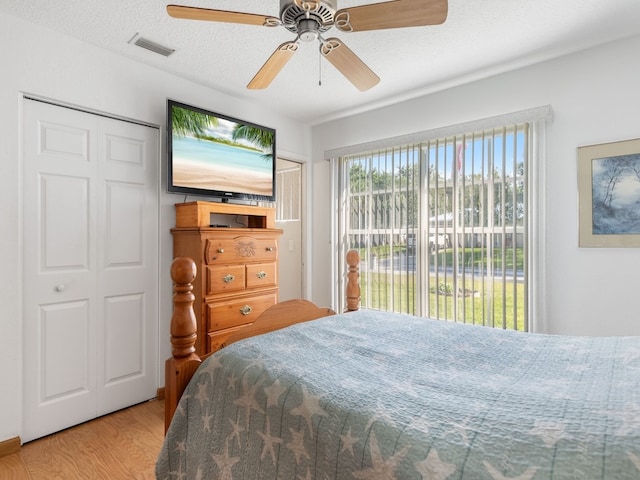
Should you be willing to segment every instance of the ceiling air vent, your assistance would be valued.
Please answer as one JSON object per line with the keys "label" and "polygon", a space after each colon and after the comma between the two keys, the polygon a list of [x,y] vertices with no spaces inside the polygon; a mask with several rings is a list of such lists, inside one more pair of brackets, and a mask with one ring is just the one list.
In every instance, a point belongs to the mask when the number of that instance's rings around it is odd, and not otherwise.
{"label": "ceiling air vent", "polygon": [[167,57],[174,53],[176,50],[159,44],[136,34],[129,43],[132,43],[140,47],[161,55]]}

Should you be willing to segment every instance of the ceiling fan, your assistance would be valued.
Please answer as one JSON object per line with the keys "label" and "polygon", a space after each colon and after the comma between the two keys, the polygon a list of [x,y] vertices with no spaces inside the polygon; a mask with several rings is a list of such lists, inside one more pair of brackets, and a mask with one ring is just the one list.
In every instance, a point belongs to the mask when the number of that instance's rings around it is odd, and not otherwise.
{"label": "ceiling fan", "polygon": [[247,89],[264,89],[270,84],[298,49],[299,41],[308,42],[318,40],[320,44],[320,53],[356,87],[361,91],[369,90],[381,80],[369,67],[338,38],[325,38],[321,35],[333,26],[342,32],[354,32],[441,24],[445,21],[448,11],[448,0],[392,0],[337,10],[337,0],[280,0],[280,18],[266,15],[175,5],[167,5],[167,11],[170,16],[176,18],[271,27],[282,26],[296,35],[296,40],[281,43],[249,83]]}

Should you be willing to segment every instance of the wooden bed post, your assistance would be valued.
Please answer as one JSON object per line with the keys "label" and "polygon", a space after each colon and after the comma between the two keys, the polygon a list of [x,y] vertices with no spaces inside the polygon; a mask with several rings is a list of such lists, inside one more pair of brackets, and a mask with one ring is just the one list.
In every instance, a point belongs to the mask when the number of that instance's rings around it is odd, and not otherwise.
{"label": "wooden bed post", "polygon": [[359,266],[360,258],[358,252],[354,250],[347,251],[346,260],[348,267],[346,293],[346,302],[347,304],[346,311],[355,311],[359,309],[360,297],[359,272]]}
{"label": "wooden bed post", "polygon": [[[197,337],[197,324],[193,309],[194,297],[192,284],[196,276],[196,264],[191,258],[175,258],[171,267],[171,276],[174,283],[173,308],[170,330],[170,338],[172,346],[172,356],[165,362],[165,434],[168,429],[181,397],[191,378],[201,363],[211,352],[200,358],[195,352],[195,345]],[[241,328],[230,329],[225,335],[218,336],[215,351],[238,340],[280,329],[298,323],[308,321],[335,314],[333,310],[319,307],[307,300],[295,299],[276,304],[264,311],[252,324],[248,324]],[[346,293],[347,299],[346,311],[354,311],[359,309],[360,296],[359,275],[359,256],[358,251],[352,250],[347,253],[346,259],[348,267]]]}
{"label": "wooden bed post", "polygon": [[170,329],[170,339],[172,346],[172,356],[165,362],[165,433],[168,428],[179,401],[189,380],[201,362],[200,358],[195,353],[195,344],[197,336],[197,328],[195,316],[193,309],[194,296],[192,292],[193,288],[192,284],[196,276],[196,264],[191,258],[177,258],[172,262],[171,271],[171,276],[174,283],[174,292],[173,299],[174,307]]}

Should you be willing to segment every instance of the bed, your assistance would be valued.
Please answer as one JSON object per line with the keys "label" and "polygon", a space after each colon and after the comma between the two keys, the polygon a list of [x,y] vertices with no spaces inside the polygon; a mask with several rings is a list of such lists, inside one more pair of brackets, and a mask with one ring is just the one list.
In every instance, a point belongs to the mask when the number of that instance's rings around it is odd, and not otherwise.
{"label": "bed", "polygon": [[[514,332],[381,312],[361,310],[338,314],[303,301],[276,306],[278,323],[272,331],[240,340],[230,339],[227,346],[201,362],[183,349],[181,358],[190,366],[186,375],[175,357],[167,362],[167,377],[191,377],[172,418],[156,466],[157,479],[493,479],[640,479],[640,337],[570,337]],[[176,283],[176,311],[188,325],[188,282]],[[350,280],[357,279],[356,263],[350,263]],[[357,288],[350,284],[351,300],[357,299]],[[281,312],[302,313],[289,320]]]}

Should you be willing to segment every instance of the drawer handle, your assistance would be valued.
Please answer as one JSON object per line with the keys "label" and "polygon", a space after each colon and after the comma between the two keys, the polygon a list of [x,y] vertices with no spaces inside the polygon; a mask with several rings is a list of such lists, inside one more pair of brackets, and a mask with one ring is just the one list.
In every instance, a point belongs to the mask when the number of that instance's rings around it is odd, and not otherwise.
{"label": "drawer handle", "polygon": [[272,247],[268,247],[267,246],[266,251],[271,252],[275,249]]}
{"label": "drawer handle", "polygon": [[217,252],[221,254],[224,253],[224,249],[223,248],[219,248],[218,247]]}
{"label": "drawer handle", "polygon": [[257,277],[260,279],[264,279],[267,275],[267,273],[263,271],[261,271],[257,273]]}
{"label": "drawer handle", "polygon": [[245,316],[249,315],[251,313],[252,309],[249,305],[245,305],[240,309],[240,313]]}
{"label": "drawer handle", "polygon": [[235,276],[230,274],[227,274],[224,278],[223,276],[223,281],[226,283],[228,283],[232,282],[235,278]]}

